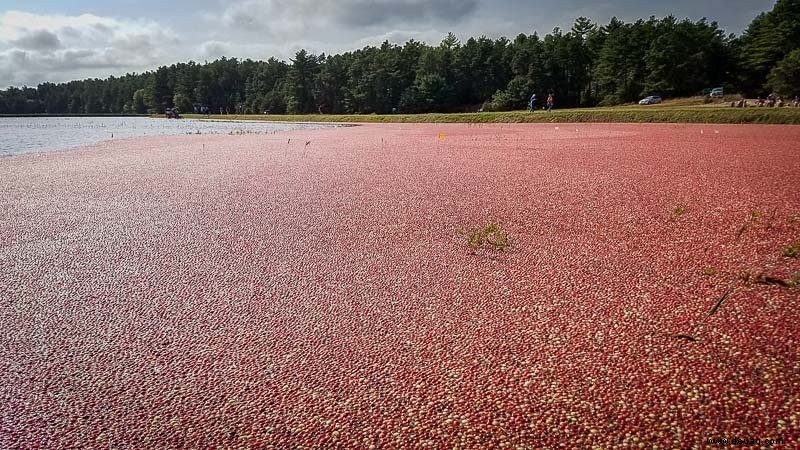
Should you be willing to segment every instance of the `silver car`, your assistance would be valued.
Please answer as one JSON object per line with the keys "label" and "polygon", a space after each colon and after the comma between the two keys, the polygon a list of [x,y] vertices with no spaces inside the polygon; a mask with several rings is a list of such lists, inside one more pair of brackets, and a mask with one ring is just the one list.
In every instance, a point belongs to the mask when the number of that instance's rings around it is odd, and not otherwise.
{"label": "silver car", "polygon": [[639,101],[639,104],[642,105],[658,104],[662,103],[662,100],[660,96],[649,96]]}

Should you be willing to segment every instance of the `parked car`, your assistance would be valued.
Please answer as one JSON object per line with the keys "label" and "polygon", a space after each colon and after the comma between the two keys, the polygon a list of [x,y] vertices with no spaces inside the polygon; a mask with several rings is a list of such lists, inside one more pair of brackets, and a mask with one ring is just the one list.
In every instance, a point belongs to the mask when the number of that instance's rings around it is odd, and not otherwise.
{"label": "parked car", "polygon": [[639,101],[639,104],[642,105],[658,104],[662,103],[662,100],[660,96],[649,96]]}
{"label": "parked car", "polygon": [[724,96],[723,88],[721,87],[716,87],[718,88],[713,88],[710,93],[709,96],[713,98],[719,98]]}

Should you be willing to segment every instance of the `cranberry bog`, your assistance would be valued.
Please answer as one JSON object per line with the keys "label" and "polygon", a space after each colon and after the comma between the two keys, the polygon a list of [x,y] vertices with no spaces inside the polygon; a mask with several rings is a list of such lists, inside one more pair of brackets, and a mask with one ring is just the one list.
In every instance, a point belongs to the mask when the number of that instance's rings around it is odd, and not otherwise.
{"label": "cranberry bog", "polygon": [[791,126],[689,125],[394,125],[296,131],[273,135],[153,137],[111,142],[67,151],[0,158],[0,448],[589,448],[596,447],[699,448],[723,438],[794,448],[800,430],[800,128]]}

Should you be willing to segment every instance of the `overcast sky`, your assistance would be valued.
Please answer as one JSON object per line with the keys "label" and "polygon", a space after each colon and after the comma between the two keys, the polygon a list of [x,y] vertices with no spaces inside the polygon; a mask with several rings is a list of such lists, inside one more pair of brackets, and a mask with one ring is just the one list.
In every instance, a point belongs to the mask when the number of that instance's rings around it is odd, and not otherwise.
{"label": "overcast sky", "polygon": [[614,15],[626,21],[670,14],[683,18],[716,20],[726,32],[740,34],[758,12],[771,9],[775,0],[487,0],[181,0],[0,0],[0,89],[13,84],[34,86],[43,81],[59,82],[90,77],[103,78],[128,72],[140,72],[176,62],[213,60],[221,56],[262,59],[274,56],[286,60],[301,48],[317,53],[335,53],[378,44],[385,40],[401,44],[410,38],[436,44],[450,30],[463,40],[471,36],[508,37],[536,31],[542,36],[557,26],[567,30],[577,16],[586,16],[603,25]]}

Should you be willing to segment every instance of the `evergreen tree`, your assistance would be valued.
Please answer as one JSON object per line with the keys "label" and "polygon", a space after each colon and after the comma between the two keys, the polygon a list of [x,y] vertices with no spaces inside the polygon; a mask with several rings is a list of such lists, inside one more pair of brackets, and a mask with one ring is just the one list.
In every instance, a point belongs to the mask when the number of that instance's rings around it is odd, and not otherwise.
{"label": "evergreen tree", "polygon": [[776,93],[788,99],[800,94],[800,47],[791,52],[773,68],[768,77],[767,82],[768,86]]}
{"label": "evergreen tree", "polygon": [[290,67],[284,89],[286,97],[287,112],[291,114],[298,114],[316,112],[317,108],[313,94],[313,82],[319,67],[317,57],[308,53],[304,50],[300,50],[295,56]]}
{"label": "evergreen tree", "polygon": [[740,46],[741,50],[739,58],[740,86],[746,93],[764,93],[764,86],[768,73],[794,49],[800,48],[800,0],[778,0],[771,11],[758,15],[749,26],[741,38]]}

